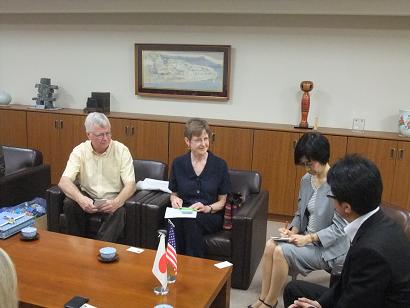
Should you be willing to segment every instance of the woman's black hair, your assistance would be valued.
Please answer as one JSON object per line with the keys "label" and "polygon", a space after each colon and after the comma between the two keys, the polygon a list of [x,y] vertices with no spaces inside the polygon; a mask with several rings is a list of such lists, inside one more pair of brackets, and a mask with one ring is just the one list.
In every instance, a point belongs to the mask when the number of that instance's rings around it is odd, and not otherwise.
{"label": "woman's black hair", "polygon": [[308,132],[303,135],[298,141],[295,148],[294,153],[294,164],[300,164],[304,158],[310,161],[316,161],[324,165],[329,162],[330,152],[330,147],[328,139],[320,133],[316,132]]}

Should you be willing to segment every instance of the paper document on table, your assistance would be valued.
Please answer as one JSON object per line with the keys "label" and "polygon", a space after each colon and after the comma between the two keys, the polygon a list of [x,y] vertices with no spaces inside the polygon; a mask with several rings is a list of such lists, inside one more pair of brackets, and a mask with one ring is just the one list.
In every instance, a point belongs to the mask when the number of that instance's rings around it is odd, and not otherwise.
{"label": "paper document on table", "polygon": [[191,210],[193,211],[177,209],[169,207],[167,207],[166,210],[164,218],[196,218],[197,214],[197,211]]}

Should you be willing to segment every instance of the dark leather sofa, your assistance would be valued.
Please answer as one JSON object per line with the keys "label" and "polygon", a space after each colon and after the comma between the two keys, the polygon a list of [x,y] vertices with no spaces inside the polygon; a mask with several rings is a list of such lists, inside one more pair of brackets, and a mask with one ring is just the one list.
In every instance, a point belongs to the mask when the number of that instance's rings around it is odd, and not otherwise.
{"label": "dark leather sofa", "polygon": [[[118,242],[128,245],[141,247],[141,203],[150,201],[159,192],[144,190],[138,191],[124,203],[124,207],[126,210],[126,220],[124,233]],[[48,230],[62,233],[66,233],[66,218],[63,209],[63,201],[65,197],[64,193],[56,185],[47,190],[46,196],[48,204],[47,210],[48,218]],[[134,160],[134,164],[135,178],[136,182],[149,178],[160,180],[167,180],[168,168],[166,164],[162,162],[151,160]],[[98,230],[101,224],[101,219],[97,216],[92,216],[88,224],[86,234],[83,236],[90,238],[95,238]]]}
{"label": "dark leather sofa", "polygon": [[[214,234],[208,235],[204,238],[205,244],[206,258],[217,260],[226,260],[233,263],[232,282],[232,287],[246,290],[249,286],[261,259],[266,241],[267,216],[268,204],[268,192],[261,190],[261,177],[259,173],[250,171],[229,170],[232,186],[234,192],[241,192],[245,200],[238,212],[233,217],[233,227],[231,231],[222,230]],[[156,249],[158,244],[158,230],[166,227],[164,216],[166,207],[170,205],[169,194],[159,192],[154,198],[142,203],[142,228],[141,241],[142,247]]]}
{"label": "dark leather sofa", "polygon": [[16,205],[25,201],[29,201],[36,197],[44,197],[46,190],[51,185],[50,166],[43,164],[43,157],[40,151],[33,149],[3,146],[4,157],[5,161],[5,175],[0,178],[0,207]]}

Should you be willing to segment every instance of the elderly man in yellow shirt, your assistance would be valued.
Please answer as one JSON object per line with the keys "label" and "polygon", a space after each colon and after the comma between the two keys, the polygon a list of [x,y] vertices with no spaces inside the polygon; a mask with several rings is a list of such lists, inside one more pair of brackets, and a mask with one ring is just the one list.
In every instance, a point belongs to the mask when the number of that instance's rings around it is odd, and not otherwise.
{"label": "elderly man in yellow shirt", "polygon": [[[89,215],[101,215],[103,222],[97,234],[97,239],[105,241],[116,242],[124,229],[125,221],[125,210],[122,206],[128,198],[132,196],[136,189],[133,160],[128,148],[124,144],[111,139],[111,126],[107,117],[103,113],[93,112],[88,115],[85,121],[86,132],[88,140],[75,147],[70,155],[67,165],[58,185],[67,197],[64,201],[64,210],[67,220],[67,230],[70,235],[84,236]],[[79,187],[75,183],[79,183]]]}

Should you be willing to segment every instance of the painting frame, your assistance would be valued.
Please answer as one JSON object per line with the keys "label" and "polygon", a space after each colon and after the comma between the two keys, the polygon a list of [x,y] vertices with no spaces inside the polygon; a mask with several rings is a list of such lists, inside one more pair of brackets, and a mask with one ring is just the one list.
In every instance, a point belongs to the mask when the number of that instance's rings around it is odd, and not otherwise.
{"label": "painting frame", "polygon": [[210,100],[229,100],[230,88],[230,75],[231,45],[198,45],[176,44],[143,44],[135,43],[135,94],[142,96],[151,96],[201,99]]}

